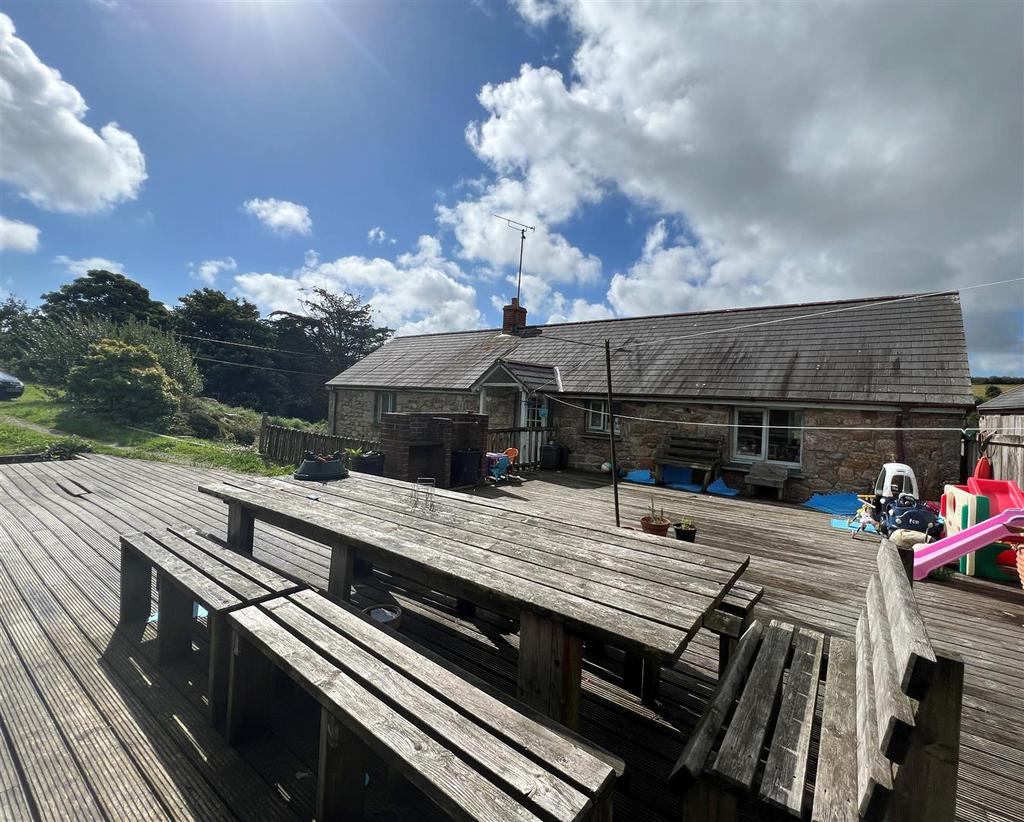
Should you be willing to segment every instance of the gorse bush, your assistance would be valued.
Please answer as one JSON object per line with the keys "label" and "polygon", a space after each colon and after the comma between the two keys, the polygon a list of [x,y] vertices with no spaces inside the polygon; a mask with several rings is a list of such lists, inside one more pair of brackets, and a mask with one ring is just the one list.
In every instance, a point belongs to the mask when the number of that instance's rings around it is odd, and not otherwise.
{"label": "gorse bush", "polygon": [[38,319],[26,328],[19,329],[19,352],[17,362],[21,375],[53,386],[65,386],[73,368],[83,363],[92,345],[102,340],[116,340],[131,346],[143,346],[154,354],[166,375],[176,382],[183,396],[196,396],[201,392],[203,385],[202,377],[194,362],[192,350],[168,332],[144,322],[132,319],[119,323],[101,318],[86,318],[73,311],[54,319]]}
{"label": "gorse bush", "polygon": [[116,339],[104,339],[90,345],[83,362],[71,369],[68,379],[68,398],[72,405],[82,410],[99,413],[118,421],[159,426],[166,424],[178,409],[180,402],[180,390],[177,383],[169,377],[153,351],[142,345],[131,345]]}

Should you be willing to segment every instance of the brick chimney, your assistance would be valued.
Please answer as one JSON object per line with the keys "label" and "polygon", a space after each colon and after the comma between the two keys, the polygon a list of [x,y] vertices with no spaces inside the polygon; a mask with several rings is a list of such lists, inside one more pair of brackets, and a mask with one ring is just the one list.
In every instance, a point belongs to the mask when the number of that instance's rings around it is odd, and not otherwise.
{"label": "brick chimney", "polygon": [[510,305],[503,306],[503,316],[502,333],[507,334],[512,334],[526,326],[526,320],[527,310],[519,305],[519,301],[517,297],[512,297]]}

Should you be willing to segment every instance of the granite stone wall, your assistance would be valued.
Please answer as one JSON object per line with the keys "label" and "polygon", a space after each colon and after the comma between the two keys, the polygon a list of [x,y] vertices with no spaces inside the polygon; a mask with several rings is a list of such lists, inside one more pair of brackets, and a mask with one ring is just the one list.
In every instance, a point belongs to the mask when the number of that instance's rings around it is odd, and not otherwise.
{"label": "granite stone wall", "polygon": [[[331,432],[339,435],[370,439],[379,439],[382,425],[375,420],[375,400],[377,392],[373,390],[334,388],[331,392],[330,419]],[[477,394],[450,392],[421,392],[400,391],[396,392],[396,412],[478,412],[479,400]]]}

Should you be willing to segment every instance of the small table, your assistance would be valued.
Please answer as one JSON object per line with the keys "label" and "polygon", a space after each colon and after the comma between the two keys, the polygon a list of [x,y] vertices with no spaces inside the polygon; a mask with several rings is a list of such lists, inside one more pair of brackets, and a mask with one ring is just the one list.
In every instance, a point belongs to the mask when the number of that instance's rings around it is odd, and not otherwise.
{"label": "small table", "polygon": [[207,612],[209,647],[208,698],[212,725],[223,728],[226,711],[229,654],[226,615],[234,610],[307,587],[287,579],[254,560],[231,551],[190,529],[171,528],[165,531],[154,531],[121,536],[120,629],[143,625],[150,616],[152,572],[156,568],[159,602],[156,645],[158,664],[169,664],[190,654],[194,602],[198,602]]}
{"label": "small table", "polygon": [[635,688],[648,704],[657,700],[662,664],[676,659],[731,589],[750,561],[745,555],[706,546],[689,546],[634,532],[591,529],[540,516],[513,514],[514,527],[496,511],[464,495],[438,491],[439,511],[427,513],[409,511],[409,484],[392,480],[354,476],[310,494],[309,487],[281,480],[254,480],[203,486],[198,489],[229,504],[229,541],[240,551],[250,552],[255,518],[329,546],[332,552],[329,592],[341,601],[349,598],[355,557],[431,588],[517,619],[520,626],[518,694],[525,702],[572,728],[577,725],[584,640],[622,647],[633,661]]}

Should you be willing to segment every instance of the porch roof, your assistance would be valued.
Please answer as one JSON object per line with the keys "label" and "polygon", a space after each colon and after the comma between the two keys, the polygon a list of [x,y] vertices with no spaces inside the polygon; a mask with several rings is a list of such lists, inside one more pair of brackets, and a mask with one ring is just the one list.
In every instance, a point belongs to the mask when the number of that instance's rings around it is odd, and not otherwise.
{"label": "porch roof", "polygon": [[552,392],[557,390],[559,378],[556,372],[556,368],[552,366],[501,359],[490,368],[472,385],[471,390],[478,391],[482,387],[497,380],[507,379],[517,384],[525,391],[531,393],[546,389]]}

